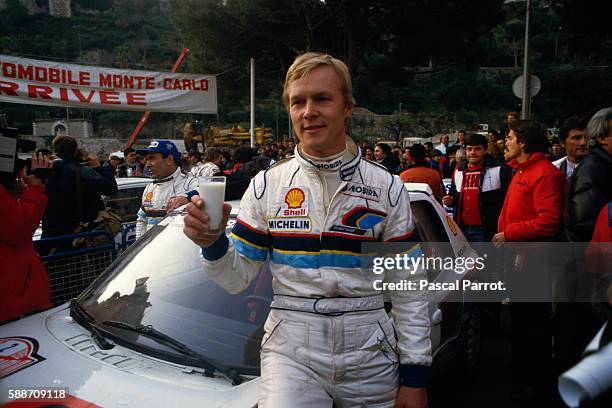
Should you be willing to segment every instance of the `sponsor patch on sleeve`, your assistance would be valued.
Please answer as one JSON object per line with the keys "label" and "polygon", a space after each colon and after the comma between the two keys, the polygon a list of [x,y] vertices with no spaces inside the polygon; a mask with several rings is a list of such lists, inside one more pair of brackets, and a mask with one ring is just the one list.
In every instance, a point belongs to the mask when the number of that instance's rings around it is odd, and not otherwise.
{"label": "sponsor patch on sleeve", "polygon": [[343,194],[355,197],[362,198],[373,201],[378,202],[380,201],[381,193],[381,189],[379,188],[368,186],[362,184],[352,183],[348,183],[342,188],[341,193]]}

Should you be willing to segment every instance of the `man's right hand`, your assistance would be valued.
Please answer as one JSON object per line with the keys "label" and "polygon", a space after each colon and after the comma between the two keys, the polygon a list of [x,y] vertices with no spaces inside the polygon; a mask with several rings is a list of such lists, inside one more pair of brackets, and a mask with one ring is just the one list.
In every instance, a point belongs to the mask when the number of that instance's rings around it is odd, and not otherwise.
{"label": "man's right hand", "polygon": [[445,205],[448,207],[452,206],[454,202],[454,201],[453,197],[449,195],[445,195],[442,200],[444,205]]}
{"label": "man's right hand", "polygon": [[34,175],[34,171],[37,169],[47,169],[51,168],[53,164],[48,157],[39,152],[38,154],[33,154],[31,159],[30,172],[28,175],[23,178],[23,180],[26,184],[30,186],[37,185],[44,185],[43,181]]}
{"label": "man's right hand", "polygon": [[183,231],[188,238],[201,247],[208,247],[214,243],[225,230],[232,207],[226,203],[223,204],[223,217],[220,224],[220,231],[216,233],[211,233],[209,217],[204,209],[204,202],[197,194],[191,198],[191,202],[186,207],[187,214],[184,220],[184,226]]}

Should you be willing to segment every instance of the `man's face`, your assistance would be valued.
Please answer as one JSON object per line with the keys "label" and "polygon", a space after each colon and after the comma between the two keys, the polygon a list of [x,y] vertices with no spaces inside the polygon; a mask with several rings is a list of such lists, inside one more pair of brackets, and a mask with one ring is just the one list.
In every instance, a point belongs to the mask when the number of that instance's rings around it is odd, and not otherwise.
{"label": "man's face", "polygon": [[165,158],[163,158],[161,153],[148,153],[146,156],[146,166],[149,170],[152,177],[156,179],[161,179],[169,176],[175,171],[175,167],[173,163],[173,159],[171,155],[169,155]]}
{"label": "man's face", "polygon": [[352,109],[346,105],[341,89],[341,81],[332,66],[321,66],[311,71],[305,76],[290,83],[288,87],[289,111],[295,132],[305,153],[317,157],[325,157],[338,153],[345,148],[345,122],[352,114]]}
{"label": "man's face", "polygon": [[584,129],[571,129],[568,133],[567,139],[564,144],[568,157],[574,162],[579,162],[589,153],[586,133]]}
{"label": "man's face", "polygon": [[474,166],[481,164],[484,158],[486,152],[483,146],[477,145],[479,146],[468,145],[466,148],[466,154],[469,165]]}
{"label": "man's face", "polygon": [[137,154],[134,152],[130,152],[125,158],[127,164],[131,164],[135,163],[137,158]]}
{"label": "man's face", "polygon": [[509,125],[516,121],[517,117],[513,115],[507,115],[506,120],[507,124]]}
{"label": "man's face", "polygon": [[458,143],[460,144],[464,144],[465,137],[465,133],[461,132],[459,132],[458,135]]}
{"label": "man's face", "polygon": [[503,139],[497,139],[495,143],[503,150],[505,149],[505,140]]}
{"label": "man's face", "polygon": [[377,145],[374,149],[374,158],[378,161],[382,160],[384,157],[384,152],[382,148],[378,146]]}
{"label": "man's face", "polygon": [[607,126],[609,130],[608,135],[603,137],[598,137],[597,140],[598,144],[609,154],[612,155],[612,120],[611,120],[607,122]]}
{"label": "man's face", "polygon": [[487,136],[488,140],[490,143],[494,143],[496,142],[496,138],[495,134],[491,133],[488,133]]}
{"label": "man's face", "polygon": [[441,143],[446,145],[447,143],[448,145],[449,139],[448,135],[442,135],[440,139]]}
{"label": "man's face", "polygon": [[188,158],[188,163],[192,166],[193,166],[197,165],[199,161],[197,156],[193,155],[189,155]]}
{"label": "man's face", "polygon": [[118,159],[112,158],[111,160],[110,158],[111,165],[115,168],[117,168],[121,163],[122,162]]}
{"label": "man's face", "polygon": [[515,158],[519,156],[522,152],[524,147],[524,143],[519,143],[516,134],[513,130],[511,130],[506,138],[504,152],[504,159],[507,161]]}
{"label": "man's face", "polygon": [[557,143],[554,143],[551,148],[553,155],[558,156],[560,156],[562,152],[562,148],[561,144]]}

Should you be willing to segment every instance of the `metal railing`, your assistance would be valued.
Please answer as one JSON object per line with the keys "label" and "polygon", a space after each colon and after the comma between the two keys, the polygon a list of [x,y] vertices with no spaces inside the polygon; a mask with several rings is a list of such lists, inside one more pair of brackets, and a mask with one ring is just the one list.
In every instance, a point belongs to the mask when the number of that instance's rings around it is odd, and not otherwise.
{"label": "metal railing", "polygon": [[[65,235],[41,239],[34,242],[37,252],[46,254],[41,257],[49,276],[51,287],[51,303],[55,305],[61,304],[77,296],[91,284],[95,278],[99,275],[115,260],[117,253],[113,237],[104,230],[94,231]],[[96,238],[95,246],[72,247],[72,242],[76,239],[85,240],[85,245],[91,244],[91,238]],[[49,251],[50,248],[64,248],[62,249]]]}

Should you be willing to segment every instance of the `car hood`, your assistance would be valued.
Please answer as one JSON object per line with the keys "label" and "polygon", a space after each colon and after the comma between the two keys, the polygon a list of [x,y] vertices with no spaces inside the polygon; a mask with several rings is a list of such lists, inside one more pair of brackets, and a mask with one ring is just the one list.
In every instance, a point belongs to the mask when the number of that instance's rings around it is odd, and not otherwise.
{"label": "car hood", "polygon": [[[70,318],[68,304],[0,327],[0,404],[7,402],[8,390],[26,387],[67,387],[70,395],[100,406],[109,407],[205,406],[210,407],[255,407],[258,397],[258,378],[234,387],[225,377],[204,377],[202,369],[177,364],[150,357],[119,345],[110,350],[101,350],[92,339],[90,332]],[[22,368],[17,370],[9,368],[14,357],[20,358]],[[10,353],[17,349],[21,349],[20,353]]]}

